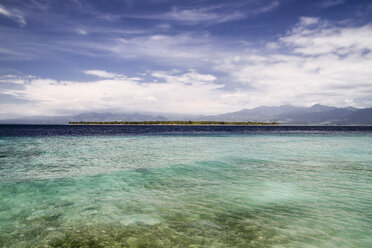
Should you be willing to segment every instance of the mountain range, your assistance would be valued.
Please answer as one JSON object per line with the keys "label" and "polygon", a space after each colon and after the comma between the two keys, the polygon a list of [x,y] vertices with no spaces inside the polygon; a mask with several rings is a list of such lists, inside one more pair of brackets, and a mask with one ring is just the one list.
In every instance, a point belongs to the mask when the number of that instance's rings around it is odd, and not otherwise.
{"label": "mountain range", "polygon": [[241,121],[266,121],[270,122],[275,121],[284,124],[317,125],[372,125],[372,108],[359,109],[351,107],[340,108],[316,104],[310,107],[299,107],[288,105],[270,107],[264,106],[251,109],[245,109],[235,112],[212,116],[200,116],[200,119],[205,120]]}
{"label": "mountain range", "polygon": [[265,106],[249,109],[245,109],[235,112],[217,115],[205,115],[193,116],[165,114],[164,115],[152,114],[126,113],[84,113],[76,115],[66,116],[36,116],[4,120],[0,120],[0,124],[66,124],[70,121],[156,121],[176,120],[231,121],[253,121],[276,122],[288,125],[372,125],[372,108],[359,109],[351,107],[340,108],[316,104],[310,107],[301,107],[289,105],[275,106]]}

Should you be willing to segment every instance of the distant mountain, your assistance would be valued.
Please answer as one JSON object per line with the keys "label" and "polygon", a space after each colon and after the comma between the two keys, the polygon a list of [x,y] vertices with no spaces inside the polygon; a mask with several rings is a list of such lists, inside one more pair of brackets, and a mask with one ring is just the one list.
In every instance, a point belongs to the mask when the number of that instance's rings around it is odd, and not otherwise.
{"label": "distant mountain", "polygon": [[19,118],[7,119],[0,120],[0,124],[67,124],[70,118],[73,118],[70,116],[33,116],[29,117],[23,117]]}
{"label": "distant mountain", "polygon": [[150,115],[146,115],[134,113],[135,114],[121,113],[83,113],[78,115],[72,116],[61,116],[57,117],[53,116],[36,116],[19,118],[0,120],[0,124],[68,124],[69,121],[92,121],[90,122],[99,121],[157,121],[155,120],[164,121],[168,119],[163,116],[155,115],[157,116]]}
{"label": "distant mountain", "polygon": [[218,115],[210,116],[200,116],[199,118],[203,120],[209,120],[230,121],[267,121],[278,120],[278,117],[285,114],[289,114],[304,111],[307,109],[303,107],[297,107],[289,105],[283,105],[281,106],[263,106],[251,109],[245,109],[235,112]]}
{"label": "distant mountain", "polygon": [[155,120],[164,121],[168,119],[164,116],[160,116],[146,115],[136,113],[132,114],[124,113],[83,113],[85,114],[80,114],[72,117],[69,121],[86,121],[90,122],[99,121],[157,121]]}
{"label": "distant mountain", "polygon": [[350,114],[349,119],[349,123],[352,124],[357,124],[372,125],[372,108],[368,108],[364,109],[361,109],[356,111],[352,111],[354,112]]}
{"label": "distant mountain", "polygon": [[210,116],[200,116],[200,120],[207,120],[240,121],[263,121],[270,122],[275,121],[284,124],[318,125],[372,125],[372,108],[362,109],[357,109],[352,107],[340,108],[316,104],[308,108],[292,106],[291,105],[273,106],[263,106],[251,109],[244,109],[240,111],[225,114]]}
{"label": "distant mountain", "polygon": [[311,107],[306,109],[307,112],[312,113],[328,112],[334,110],[338,109],[336,107],[328,106],[317,104],[316,104],[312,106]]}
{"label": "distant mountain", "polygon": [[99,121],[147,121],[186,120],[215,121],[249,121],[278,122],[284,124],[293,125],[297,124],[304,125],[372,125],[372,108],[359,109],[351,107],[340,108],[316,104],[310,107],[299,107],[290,105],[274,106],[263,106],[251,109],[245,109],[238,111],[219,115],[207,116],[196,116],[177,114],[159,115],[155,114],[123,113],[84,113],[72,116],[38,116],[21,118],[4,120],[0,120],[0,124],[66,124],[70,121],[86,121],[90,122]]}

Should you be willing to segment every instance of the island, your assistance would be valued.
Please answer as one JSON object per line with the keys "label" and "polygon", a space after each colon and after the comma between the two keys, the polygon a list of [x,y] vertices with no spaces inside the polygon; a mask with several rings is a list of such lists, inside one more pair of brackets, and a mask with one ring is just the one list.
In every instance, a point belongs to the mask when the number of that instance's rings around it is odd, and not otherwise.
{"label": "island", "polygon": [[233,126],[237,125],[242,126],[253,126],[260,125],[258,126],[268,125],[272,126],[273,125],[279,125],[279,123],[273,122],[236,122],[214,121],[77,121],[71,121],[70,120],[69,125],[226,125]]}

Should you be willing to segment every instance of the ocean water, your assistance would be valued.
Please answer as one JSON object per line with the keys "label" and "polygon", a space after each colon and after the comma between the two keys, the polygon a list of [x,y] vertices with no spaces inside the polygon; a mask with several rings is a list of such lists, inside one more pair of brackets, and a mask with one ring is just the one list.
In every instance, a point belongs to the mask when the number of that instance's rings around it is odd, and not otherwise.
{"label": "ocean water", "polygon": [[330,247],[372,247],[372,127],[225,127],[151,126],[0,126],[0,247]]}

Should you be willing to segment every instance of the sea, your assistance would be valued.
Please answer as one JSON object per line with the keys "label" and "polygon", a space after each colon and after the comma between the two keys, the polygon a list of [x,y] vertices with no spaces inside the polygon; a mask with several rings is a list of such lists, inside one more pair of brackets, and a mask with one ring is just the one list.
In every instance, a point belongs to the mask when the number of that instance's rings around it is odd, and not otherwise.
{"label": "sea", "polygon": [[372,127],[318,126],[217,126],[75,125],[0,125],[0,247],[214,247],[339,247],[351,248],[372,247]]}

